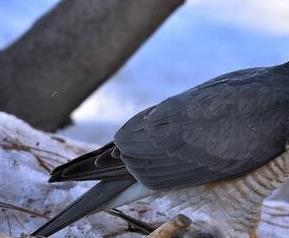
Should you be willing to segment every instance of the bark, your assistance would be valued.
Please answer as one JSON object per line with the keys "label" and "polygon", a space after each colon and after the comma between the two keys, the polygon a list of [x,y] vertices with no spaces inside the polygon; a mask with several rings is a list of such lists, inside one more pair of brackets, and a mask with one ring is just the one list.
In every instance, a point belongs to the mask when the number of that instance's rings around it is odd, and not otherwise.
{"label": "bark", "polygon": [[63,0],[53,9],[37,21],[31,29],[12,45],[0,53],[0,86],[1,90],[0,101],[0,110],[14,114],[28,122],[35,127],[50,131],[55,130],[66,121],[72,111],[101,84],[115,73],[138,48],[174,10],[182,4],[184,0],[90,0],[83,1],[75,0]]}

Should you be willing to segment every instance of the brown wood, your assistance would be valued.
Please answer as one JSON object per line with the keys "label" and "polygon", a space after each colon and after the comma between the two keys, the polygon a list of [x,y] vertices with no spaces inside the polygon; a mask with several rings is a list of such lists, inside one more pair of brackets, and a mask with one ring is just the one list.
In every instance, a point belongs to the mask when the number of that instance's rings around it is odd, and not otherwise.
{"label": "brown wood", "polygon": [[147,238],[170,238],[172,237],[179,231],[186,228],[187,227],[191,224],[191,222],[190,218],[189,218],[184,215],[180,214],[176,216],[176,217],[169,221],[165,223],[158,228],[149,235],[148,234]]}

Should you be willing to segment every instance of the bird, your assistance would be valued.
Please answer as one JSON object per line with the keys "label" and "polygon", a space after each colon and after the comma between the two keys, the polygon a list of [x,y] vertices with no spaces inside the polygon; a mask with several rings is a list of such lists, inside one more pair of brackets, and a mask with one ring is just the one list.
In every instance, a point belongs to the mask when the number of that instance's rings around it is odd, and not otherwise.
{"label": "bird", "polygon": [[287,180],[289,175],[289,148],[288,144],[289,130],[289,62],[277,65],[239,70],[221,75],[167,99],[138,113],[126,122],[115,134],[113,140],[99,149],[83,155],[56,168],[51,174],[49,182],[96,180],[97,184],[31,235],[48,237],[86,215],[120,206],[145,197],[163,196],[171,202],[172,206],[189,207],[211,218],[222,230],[223,237],[237,238],[256,238],[263,200]]}

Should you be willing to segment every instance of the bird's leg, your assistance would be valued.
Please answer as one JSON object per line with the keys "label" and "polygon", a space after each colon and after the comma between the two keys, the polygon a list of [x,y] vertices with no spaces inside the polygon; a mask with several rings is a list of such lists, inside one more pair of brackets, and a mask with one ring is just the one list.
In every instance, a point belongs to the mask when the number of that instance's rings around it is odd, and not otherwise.
{"label": "bird's leg", "polygon": [[117,209],[109,209],[111,210],[107,210],[106,212],[114,216],[120,217],[121,218],[128,222],[130,231],[133,231],[141,233],[145,235],[147,235],[154,231],[157,227],[153,227],[153,226],[149,224],[136,219],[127,215],[121,211]]}

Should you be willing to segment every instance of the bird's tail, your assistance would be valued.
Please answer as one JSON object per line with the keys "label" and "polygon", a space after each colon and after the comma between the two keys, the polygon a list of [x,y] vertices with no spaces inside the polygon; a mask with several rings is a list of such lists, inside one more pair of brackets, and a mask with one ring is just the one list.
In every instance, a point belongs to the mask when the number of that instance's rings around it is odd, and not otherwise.
{"label": "bird's tail", "polygon": [[56,216],[33,233],[32,236],[39,236],[46,237],[51,235],[63,228],[67,226],[86,215],[95,212],[105,209],[111,208],[118,205],[122,205],[125,201],[119,201],[111,203],[115,198],[129,187],[135,182],[131,180],[115,180],[113,181],[102,181],[96,185],[91,189],[71,204],[64,210]]}
{"label": "bird's tail", "polygon": [[49,183],[55,182],[74,181],[97,180],[110,180],[127,179],[132,177],[127,170],[121,159],[112,157],[112,153],[116,146],[112,142],[96,150],[85,154],[77,158],[54,169],[50,175]]}
{"label": "bird's tail", "polygon": [[109,143],[101,148],[81,156],[71,161],[56,168],[52,173],[49,181],[52,182],[75,181],[90,180],[103,180],[75,201],[64,210],[33,233],[32,235],[45,237],[51,235],[86,215],[103,210],[114,208],[144,197],[151,195],[152,191],[144,187],[138,183],[136,181],[128,171],[124,163],[120,160],[115,152],[113,157],[113,151],[116,150],[114,143]]}

